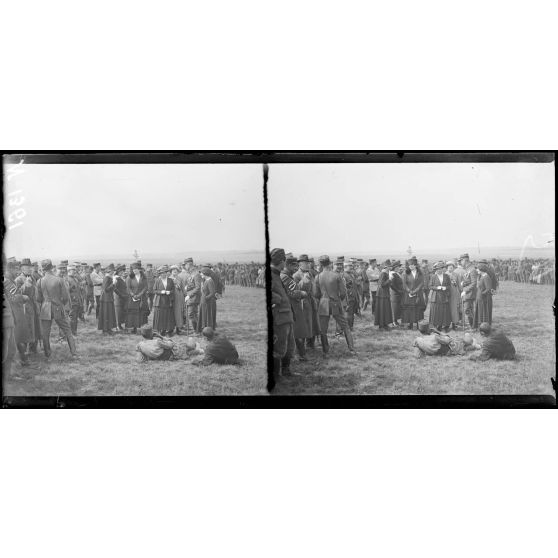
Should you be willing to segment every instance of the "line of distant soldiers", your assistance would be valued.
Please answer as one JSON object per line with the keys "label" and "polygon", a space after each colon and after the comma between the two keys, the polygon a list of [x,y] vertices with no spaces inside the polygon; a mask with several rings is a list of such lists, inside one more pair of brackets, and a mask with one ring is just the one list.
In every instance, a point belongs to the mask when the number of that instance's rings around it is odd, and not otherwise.
{"label": "line of distant soldiers", "polygon": [[512,281],[524,283],[541,284],[555,284],[555,261],[548,259],[503,259],[493,259],[492,262],[494,266],[496,274],[501,281]]}
{"label": "line of distant soldiers", "polygon": [[223,272],[225,279],[225,283],[228,285],[236,285],[244,287],[254,287],[265,288],[265,271],[264,266],[253,262],[249,264],[223,264]]}
{"label": "line of distant soldiers", "polygon": [[329,354],[328,328],[331,317],[336,323],[336,335],[344,336],[350,353],[355,354],[354,342],[352,333],[355,316],[360,316],[370,304],[375,324],[382,332],[404,326],[411,329],[423,322],[427,307],[430,303],[429,322],[436,330],[447,332],[461,325],[477,332],[481,324],[485,324],[484,330],[492,325],[492,298],[498,288],[499,281],[494,264],[484,259],[472,263],[468,253],[461,254],[455,261],[437,261],[431,269],[426,258],[419,264],[417,258],[412,257],[405,261],[387,259],[379,265],[374,258],[365,263],[363,259],[338,257],[334,262],[326,255],[320,257],[317,263],[305,253],[297,257],[277,247],[270,253],[272,282],[271,303],[273,322],[273,351],[274,375],[290,375],[290,363],[296,349],[300,361],[306,361],[306,348],[314,348],[318,339],[325,359]]}
{"label": "line of distant soldiers", "polygon": [[3,361],[8,367],[17,351],[23,366],[28,364],[29,354],[37,352],[37,346],[41,342],[46,359],[51,356],[50,335],[53,320],[60,328],[60,340],[66,340],[73,358],[78,358],[75,340],[78,332],[78,321],[83,321],[94,309],[99,330],[108,335],[114,335],[116,331],[136,333],[148,321],[148,317],[153,311],[153,329],[163,336],[191,332],[200,335],[205,327],[216,328],[217,300],[224,295],[227,269],[239,269],[241,264],[195,266],[192,258],[186,258],[180,265],[162,266],[156,269],[150,263],[143,267],[141,260],[134,262],[129,268],[120,264],[103,267],[98,262],[90,266],[84,262],[70,263],[65,259],[56,267],[49,258],[42,261],[41,266],[27,258],[18,261],[13,257],[3,261],[3,312],[4,342]]}

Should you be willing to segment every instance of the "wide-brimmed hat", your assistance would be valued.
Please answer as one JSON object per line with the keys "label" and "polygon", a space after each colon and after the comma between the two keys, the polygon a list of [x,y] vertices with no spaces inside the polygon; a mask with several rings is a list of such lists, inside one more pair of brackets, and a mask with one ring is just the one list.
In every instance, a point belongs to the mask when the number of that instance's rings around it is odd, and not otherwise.
{"label": "wide-brimmed hat", "polygon": [[436,270],[442,269],[446,267],[446,264],[442,261],[437,261],[433,266],[433,271],[438,271]]}
{"label": "wide-brimmed hat", "polygon": [[417,258],[413,256],[413,257],[410,258],[407,263],[408,265],[412,264],[416,266],[418,263]]}
{"label": "wide-brimmed hat", "polygon": [[53,265],[51,260],[49,259],[45,259],[41,261],[41,266],[43,269],[44,270],[48,270],[52,269]]}
{"label": "wide-brimmed hat", "polygon": [[180,270],[179,266],[175,265],[171,265],[173,266],[170,266],[170,269],[171,271],[175,269],[178,271],[180,271]]}
{"label": "wide-brimmed hat", "polygon": [[469,259],[469,255],[468,253],[464,253],[459,256],[459,260],[465,259]]}
{"label": "wide-brimmed hat", "polygon": [[297,259],[292,253],[288,253],[287,255],[286,253],[285,259],[287,264],[297,263],[298,260]]}
{"label": "wide-brimmed hat", "polygon": [[101,266],[101,265],[98,261],[97,263],[93,263],[93,267]]}
{"label": "wide-brimmed hat", "polygon": [[378,261],[374,258],[370,259],[369,260],[369,264],[375,263]]}
{"label": "wide-brimmed hat", "polygon": [[32,264],[30,259],[28,258],[23,258],[20,265],[23,266],[31,266]]}
{"label": "wide-brimmed hat", "polygon": [[298,258],[298,262],[305,262],[309,263],[310,262],[309,258],[307,254],[301,254]]}
{"label": "wide-brimmed hat", "polygon": [[119,264],[116,266],[115,267],[115,272],[118,273],[122,271],[125,271],[126,267],[125,265]]}
{"label": "wide-brimmed hat", "polygon": [[192,263],[193,265],[194,261],[193,263],[193,258],[191,257],[187,257],[189,258],[185,258],[183,263],[185,264]]}
{"label": "wide-brimmed hat", "polygon": [[391,264],[391,268],[393,269],[401,266],[401,264],[400,260],[396,260]]}
{"label": "wide-brimmed hat", "polygon": [[115,269],[115,265],[111,263],[107,266],[106,266],[105,270],[108,271],[114,271]]}
{"label": "wide-brimmed hat", "polygon": [[319,263],[323,266],[327,266],[330,265],[331,261],[329,256],[327,255],[323,255],[318,258]]}

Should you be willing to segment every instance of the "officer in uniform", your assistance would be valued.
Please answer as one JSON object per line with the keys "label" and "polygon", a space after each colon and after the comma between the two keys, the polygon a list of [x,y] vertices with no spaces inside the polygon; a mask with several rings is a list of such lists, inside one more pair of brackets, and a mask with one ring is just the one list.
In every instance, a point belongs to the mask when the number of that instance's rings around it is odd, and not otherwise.
{"label": "officer in uniform", "polygon": [[290,375],[290,362],[294,352],[295,341],[293,328],[294,320],[290,299],[280,276],[286,264],[286,254],[282,248],[275,248],[270,252],[271,266],[271,304],[273,323],[273,374],[269,376],[268,389],[272,389],[275,384],[275,378],[281,375]]}
{"label": "officer in uniform", "polygon": [[63,279],[53,274],[53,265],[50,259],[42,260],[42,267],[45,274],[38,283],[37,288],[37,299],[41,306],[40,314],[42,335],[43,339],[43,348],[46,358],[51,356],[50,335],[52,320],[56,322],[67,341],[73,358],[77,356],[75,341],[72,335],[64,307],[69,301],[69,294]]}
{"label": "officer in uniform", "polygon": [[478,277],[478,273],[474,266],[470,261],[468,253],[463,253],[459,259],[462,267],[464,271],[461,285],[464,313],[468,321],[471,328],[473,327],[474,313]]}
{"label": "officer in uniform", "polygon": [[305,320],[307,325],[309,334],[306,340],[306,347],[315,348],[315,337],[319,335],[319,322],[317,310],[318,308],[317,302],[313,295],[313,287],[314,279],[317,274],[310,266],[311,261],[307,254],[301,254],[298,259],[299,268],[293,276],[293,279],[296,283],[298,288],[306,292],[308,296],[302,302],[302,306]]}
{"label": "officer in uniform", "polygon": [[16,312],[23,310],[22,314],[16,318],[16,341],[18,344],[18,350],[25,352],[27,344],[30,353],[37,353],[37,345],[40,335],[39,305],[36,300],[36,282],[33,278],[32,273],[32,265],[30,259],[24,258],[21,263],[21,273],[14,281],[18,294],[24,295],[27,299],[25,303],[13,305]]}
{"label": "officer in uniform", "polygon": [[82,290],[80,282],[78,279],[77,270],[75,266],[69,266],[67,270],[68,274],[68,287],[70,311],[69,313],[71,333],[75,336],[77,336],[77,329],[78,317],[80,317],[82,313],[83,305]]}
{"label": "officer in uniform", "polygon": [[319,258],[322,269],[321,273],[317,276],[314,286],[314,295],[319,301],[319,307],[318,311],[320,320],[321,341],[324,358],[328,358],[329,346],[327,334],[330,316],[334,318],[341,331],[344,333],[350,353],[355,353],[353,343],[352,335],[348,325],[346,315],[343,306],[343,302],[347,297],[347,293],[342,273],[333,272],[331,269],[331,262],[328,255],[324,255]]}
{"label": "officer in uniform", "polygon": [[186,287],[186,295],[185,300],[187,307],[187,318],[192,322],[193,331],[197,331],[198,325],[198,320],[199,308],[201,297],[202,279],[201,275],[194,265],[193,258],[186,258],[184,262],[186,269],[189,274],[189,278]]}
{"label": "officer in uniform", "polygon": [[354,317],[358,309],[358,288],[356,278],[353,271],[353,264],[347,261],[344,265],[343,279],[347,294],[346,300],[347,304],[347,319],[348,325],[351,331],[353,330],[354,321]]}

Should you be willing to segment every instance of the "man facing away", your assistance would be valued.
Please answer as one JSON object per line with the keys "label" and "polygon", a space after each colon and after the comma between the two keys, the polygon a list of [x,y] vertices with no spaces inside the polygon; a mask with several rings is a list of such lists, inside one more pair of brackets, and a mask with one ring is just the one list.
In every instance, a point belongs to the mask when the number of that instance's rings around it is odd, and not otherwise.
{"label": "man facing away", "polygon": [[98,320],[100,308],[100,300],[102,292],[103,276],[101,273],[101,263],[94,263],[93,270],[90,274],[91,281],[93,285],[93,292],[95,300],[96,317]]}
{"label": "man facing away", "polygon": [[349,328],[345,312],[343,306],[343,301],[346,300],[347,293],[342,273],[333,272],[331,268],[331,262],[329,256],[325,255],[318,258],[323,270],[317,277],[314,284],[314,295],[319,301],[319,307],[318,312],[320,321],[321,341],[324,358],[328,358],[329,346],[327,334],[330,317],[332,316],[341,330],[344,334],[350,352],[355,354],[352,334]]}

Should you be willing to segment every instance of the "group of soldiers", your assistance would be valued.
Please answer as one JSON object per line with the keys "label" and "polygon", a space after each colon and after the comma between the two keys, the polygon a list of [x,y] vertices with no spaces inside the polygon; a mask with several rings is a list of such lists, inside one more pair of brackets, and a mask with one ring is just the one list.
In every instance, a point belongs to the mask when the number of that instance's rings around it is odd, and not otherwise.
{"label": "group of soldiers", "polygon": [[501,281],[513,281],[522,283],[541,284],[555,284],[555,261],[548,259],[493,259],[496,274]]}
{"label": "group of soldiers", "polygon": [[223,264],[222,270],[226,285],[236,285],[244,287],[252,287],[265,288],[265,271],[264,266],[252,262],[249,264]]}
{"label": "group of soldiers", "polygon": [[[498,288],[499,281],[494,261],[483,259],[473,262],[466,252],[454,260],[436,262],[431,268],[426,258],[420,262],[413,256],[407,260],[387,259],[380,264],[374,259],[351,258],[346,260],[343,255],[333,260],[327,255],[321,256],[317,262],[304,253],[298,257],[278,247],[270,252],[272,284],[271,289],[271,303],[273,322],[273,350],[274,376],[290,374],[290,364],[295,352],[301,361],[307,360],[307,350],[320,343],[324,359],[328,357],[329,349],[328,332],[330,317],[336,322],[336,336],[344,337],[350,354],[355,354],[353,331],[355,316],[362,316],[369,305],[376,325],[382,332],[404,327],[413,330],[414,324],[422,334],[447,335],[450,329],[456,330],[460,327],[486,335],[492,333],[492,299]],[[476,344],[467,342],[465,351],[474,348]],[[430,311],[426,322],[425,315],[428,306]]]}
{"label": "group of soldiers", "polygon": [[190,333],[200,335],[205,331],[214,331],[217,326],[217,300],[224,295],[227,269],[240,269],[240,265],[208,264],[196,266],[192,258],[187,258],[179,265],[164,265],[156,268],[150,263],[144,267],[140,259],[128,266],[120,264],[103,266],[99,263],[70,262],[63,260],[56,267],[48,258],[39,263],[26,258],[18,261],[13,257],[3,261],[3,311],[4,339],[3,364],[9,366],[17,351],[23,367],[29,363],[28,357],[41,343],[46,358],[51,357],[50,334],[53,320],[60,329],[60,341],[66,340],[73,358],[78,358],[75,338],[78,333],[78,322],[84,322],[94,309],[98,329],[106,335],[113,335],[117,332],[141,333],[141,328],[147,324],[149,315],[153,313],[153,328],[156,335],[163,337]]}

